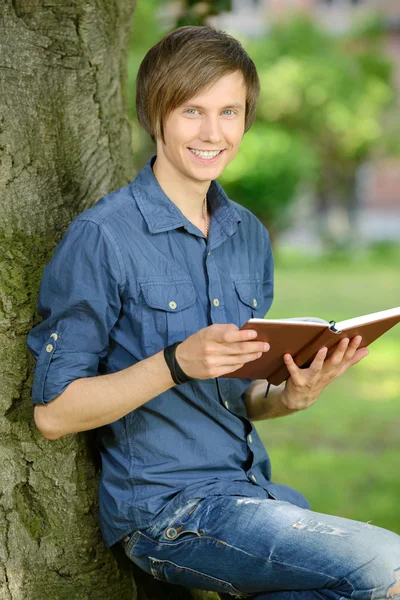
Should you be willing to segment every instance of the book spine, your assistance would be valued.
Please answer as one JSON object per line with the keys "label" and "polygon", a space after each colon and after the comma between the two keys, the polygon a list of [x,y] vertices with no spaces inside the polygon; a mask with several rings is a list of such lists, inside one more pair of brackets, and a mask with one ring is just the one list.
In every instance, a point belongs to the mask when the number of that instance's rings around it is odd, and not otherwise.
{"label": "book spine", "polygon": [[329,322],[330,326],[330,330],[334,332],[338,332],[340,330],[336,329],[336,321],[334,320],[332,320]]}

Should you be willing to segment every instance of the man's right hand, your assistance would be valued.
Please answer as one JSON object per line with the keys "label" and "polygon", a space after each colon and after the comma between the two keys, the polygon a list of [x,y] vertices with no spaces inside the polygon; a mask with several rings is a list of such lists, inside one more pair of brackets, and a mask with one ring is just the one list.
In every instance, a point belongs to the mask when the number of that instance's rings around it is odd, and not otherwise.
{"label": "man's right hand", "polygon": [[177,346],[175,356],[179,365],[188,376],[197,379],[204,379],[215,378],[239,369],[246,363],[259,358],[262,354],[270,349],[270,344],[259,341],[253,341],[257,336],[257,332],[253,330],[241,330],[234,324],[214,324],[196,332],[187,338]]}

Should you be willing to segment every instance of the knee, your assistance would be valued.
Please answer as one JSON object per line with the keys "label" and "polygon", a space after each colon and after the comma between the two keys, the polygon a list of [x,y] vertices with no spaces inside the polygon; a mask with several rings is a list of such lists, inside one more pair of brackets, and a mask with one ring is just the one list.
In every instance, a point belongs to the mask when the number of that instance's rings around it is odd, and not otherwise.
{"label": "knee", "polygon": [[388,543],[383,553],[382,560],[382,572],[386,580],[387,586],[385,592],[385,597],[389,600],[396,598],[400,598],[400,536],[396,536],[393,541]]}
{"label": "knee", "polygon": [[393,533],[393,536],[388,536],[384,544],[380,545],[377,549],[376,559],[366,566],[367,573],[366,576],[367,581],[365,583],[373,589],[371,600],[396,600],[400,598],[400,537]]}
{"label": "knee", "polygon": [[399,568],[395,570],[393,574],[394,578],[393,580],[388,587],[386,593],[386,598],[389,600],[395,599],[400,597],[400,566]]}
{"label": "knee", "polygon": [[400,563],[397,561],[397,568],[393,568],[393,564],[385,565],[386,568],[375,574],[373,591],[371,596],[371,600],[397,600],[400,596]]}

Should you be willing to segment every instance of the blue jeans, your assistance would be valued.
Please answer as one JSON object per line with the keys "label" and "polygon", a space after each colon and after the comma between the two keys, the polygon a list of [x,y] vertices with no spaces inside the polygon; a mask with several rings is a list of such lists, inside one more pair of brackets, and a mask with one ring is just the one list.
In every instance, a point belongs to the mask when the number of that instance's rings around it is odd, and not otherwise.
{"label": "blue jeans", "polygon": [[210,496],[203,499],[191,499],[180,507],[173,516],[142,530],[136,530],[122,541],[126,555],[139,567],[159,580],[188,587],[219,592],[221,598],[250,598],[254,600],[341,600],[347,597],[356,600],[400,599],[400,536],[388,530],[365,523],[302,509],[286,501],[235,496]]}

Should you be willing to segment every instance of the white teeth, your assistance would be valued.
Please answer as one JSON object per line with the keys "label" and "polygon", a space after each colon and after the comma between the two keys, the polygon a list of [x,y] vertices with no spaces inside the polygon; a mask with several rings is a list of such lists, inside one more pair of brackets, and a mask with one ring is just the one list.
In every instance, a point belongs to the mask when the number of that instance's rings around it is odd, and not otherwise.
{"label": "white teeth", "polygon": [[222,150],[214,151],[201,151],[190,148],[190,151],[196,155],[202,158],[209,159],[213,158],[218,155],[221,151]]}

